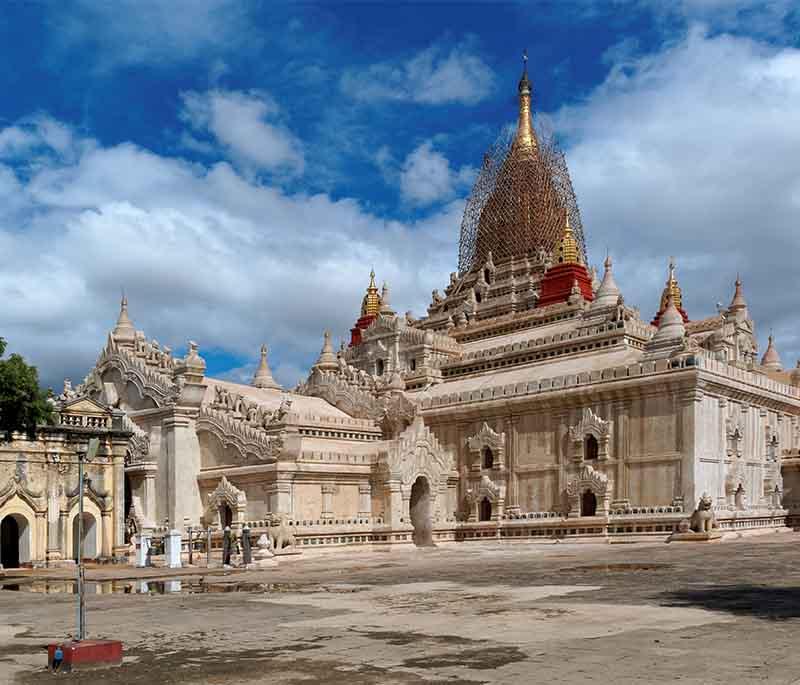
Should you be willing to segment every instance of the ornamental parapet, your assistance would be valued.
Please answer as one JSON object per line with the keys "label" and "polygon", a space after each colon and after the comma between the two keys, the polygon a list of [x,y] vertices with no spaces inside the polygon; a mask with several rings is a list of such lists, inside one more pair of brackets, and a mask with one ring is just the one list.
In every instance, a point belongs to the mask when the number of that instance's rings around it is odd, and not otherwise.
{"label": "ornamental parapet", "polygon": [[238,448],[242,455],[252,455],[261,460],[275,460],[284,448],[283,435],[270,435],[264,429],[251,426],[243,420],[230,414],[208,406],[204,406],[200,409],[197,421],[197,427],[198,431],[206,430],[216,435],[223,445],[230,444]]}

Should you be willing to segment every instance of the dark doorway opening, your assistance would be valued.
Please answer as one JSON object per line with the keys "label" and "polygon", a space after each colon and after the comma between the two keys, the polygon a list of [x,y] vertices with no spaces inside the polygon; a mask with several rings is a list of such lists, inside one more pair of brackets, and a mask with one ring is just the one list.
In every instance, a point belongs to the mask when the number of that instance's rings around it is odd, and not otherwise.
{"label": "dark doorway opening", "polygon": [[486,446],[483,451],[483,465],[482,465],[484,469],[489,469],[493,468],[494,462],[494,456],[492,451],[490,447]]}
{"label": "dark doorway opening", "polygon": [[10,515],[5,517],[0,525],[0,562],[4,568],[17,568],[20,564],[20,551],[19,547],[20,535],[19,525],[14,517]]}
{"label": "dark doorway opening", "polygon": [[585,440],[585,454],[584,456],[585,460],[597,460],[599,453],[599,446],[596,438],[592,435],[588,435]]}
{"label": "dark doorway opening", "polygon": [[595,516],[596,512],[597,504],[596,496],[592,491],[587,489],[583,494],[581,498],[581,516]]}
{"label": "dark doorway opening", "polygon": [[231,508],[227,504],[223,504],[220,508],[220,514],[221,522],[223,530],[227,527],[231,527],[233,523],[233,513]]}
{"label": "dark doorway opening", "polygon": [[418,546],[433,546],[431,506],[431,494],[429,482],[425,477],[419,476],[412,485],[410,504],[410,516],[413,529],[412,540]]}
{"label": "dark doorway opening", "polygon": [[490,521],[492,517],[492,505],[488,498],[483,498],[480,503],[479,508],[479,521]]}

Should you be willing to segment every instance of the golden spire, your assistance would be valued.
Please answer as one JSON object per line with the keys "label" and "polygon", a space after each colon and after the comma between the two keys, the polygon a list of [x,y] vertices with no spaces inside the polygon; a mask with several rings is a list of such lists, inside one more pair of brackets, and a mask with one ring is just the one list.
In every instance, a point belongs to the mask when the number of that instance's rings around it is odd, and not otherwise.
{"label": "golden spire", "polygon": [[664,312],[668,305],[668,301],[671,295],[675,309],[682,310],[682,295],[681,290],[675,277],[675,257],[670,257],[668,278],[663,291],[659,311]]}
{"label": "golden spire", "polygon": [[381,302],[381,298],[378,292],[378,289],[375,283],[375,275],[374,270],[371,270],[370,275],[370,282],[362,302],[361,316],[375,316],[380,312]]}
{"label": "golden spire", "polygon": [[578,245],[569,221],[569,215],[565,213],[566,219],[564,229],[560,240],[556,247],[556,255],[557,263],[562,264],[581,264]]}
{"label": "golden spire", "polygon": [[531,113],[531,99],[532,89],[530,81],[528,77],[527,64],[528,60],[527,49],[523,54],[523,73],[518,85],[519,99],[519,113],[517,129],[513,146],[516,150],[524,152],[532,152],[537,149],[538,145],[532,124]]}

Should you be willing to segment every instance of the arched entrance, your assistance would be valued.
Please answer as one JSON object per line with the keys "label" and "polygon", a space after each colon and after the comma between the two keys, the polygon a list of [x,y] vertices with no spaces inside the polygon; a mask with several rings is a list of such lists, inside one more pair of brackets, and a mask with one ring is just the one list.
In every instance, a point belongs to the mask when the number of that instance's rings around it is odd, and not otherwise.
{"label": "arched entrance", "polygon": [[96,518],[90,513],[84,511],[83,516],[83,532],[82,540],[79,540],[79,525],[80,515],[76,515],[73,519],[72,530],[73,552],[73,558],[77,561],[80,554],[83,559],[96,559],[98,555],[97,546]]}
{"label": "arched entrance", "polygon": [[492,518],[492,505],[490,501],[486,496],[481,501],[479,507],[479,521],[490,521]]}
{"label": "arched entrance", "polygon": [[430,486],[427,478],[419,476],[412,485],[410,503],[410,516],[413,529],[413,541],[418,546],[433,546],[432,531],[431,498]]}
{"label": "arched entrance", "polygon": [[5,568],[15,568],[30,561],[30,535],[28,521],[23,516],[16,514],[11,514],[4,517],[0,525],[0,564]]}
{"label": "arched entrance", "polygon": [[581,516],[595,516],[597,507],[597,500],[595,495],[591,490],[587,489],[583,494],[581,498]]}

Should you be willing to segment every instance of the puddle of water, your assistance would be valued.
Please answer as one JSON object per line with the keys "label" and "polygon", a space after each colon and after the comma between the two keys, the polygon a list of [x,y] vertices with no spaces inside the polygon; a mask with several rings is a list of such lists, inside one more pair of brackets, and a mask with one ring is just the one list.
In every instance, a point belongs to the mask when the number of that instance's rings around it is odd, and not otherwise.
{"label": "puddle of water", "polygon": [[[124,580],[88,581],[84,583],[86,594],[128,594],[159,595],[176,593],[191,594],[240,592],[265,593],[301,591],[301,585],[289,583],[250,583],[234,582],[226,583],[203,582],[199,580],[166,579],[162,580]],[[40,581],[34,580],[29,582],[7,583],[0,585],[0,590],[36,593],[41,594],[77,594],[77,582],[73,580],[52,580]]]}
{"label": "puddle of water", "polygon": [[568,567],[559,570],[566,572],[593,572],[597,571],[610,573],[615,572],[642,571],[656,571],[670,568],[673,564],[653,563],[616,563],[614,564],[599,564],[582,566]]}

